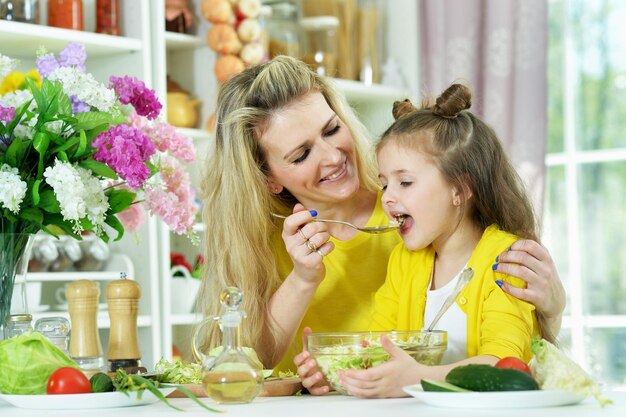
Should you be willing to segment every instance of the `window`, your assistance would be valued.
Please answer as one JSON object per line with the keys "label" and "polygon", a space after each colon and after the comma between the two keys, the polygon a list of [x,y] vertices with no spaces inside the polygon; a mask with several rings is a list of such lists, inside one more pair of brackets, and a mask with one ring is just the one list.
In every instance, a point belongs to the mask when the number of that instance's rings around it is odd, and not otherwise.
{"label": "window", "polygon": [[624,384],[626,376],[626,56],[624,50],[626,11],[626,2],[619,0],[551,0],[549,4],[548,103],[547,185],[544,215],[543,240],[553,255],[568,294],[568,304],[565,314],[564,327],[559,341],[575,360],[592,373],[595,379],[614,386]]}

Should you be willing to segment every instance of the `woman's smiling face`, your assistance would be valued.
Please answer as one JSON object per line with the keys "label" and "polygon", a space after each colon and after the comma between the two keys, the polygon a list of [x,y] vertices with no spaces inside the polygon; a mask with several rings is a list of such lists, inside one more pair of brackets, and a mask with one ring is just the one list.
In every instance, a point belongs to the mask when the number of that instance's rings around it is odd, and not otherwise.
{"label": "woman's smiling face", "polygon": [[269,184],[271,192],[285,188],[306,207],[318,207],[322,204],[341,201],[355,194],[359,188],[359,182],[354,151],[354,141],[348,128],[329,106],[321,93],[312,92],[280,109],[273,114],[260,138],[260,142],[265,152],[269,169]]}
{"label": "woman's smiling face", "polygon": [[391,218],[406,217],[399,231],[407,248],[413,250],[424,248],[434,242],[439,238],[447,236],[457,227],[458,209],[453,203],[456,192],[455,188],[448,183],[430,157],[421,152],[403,147],[393,143],[388,143],[379,150],[377,156],[379,171],[379,178],[383,187],[382,203],[385,211]]}

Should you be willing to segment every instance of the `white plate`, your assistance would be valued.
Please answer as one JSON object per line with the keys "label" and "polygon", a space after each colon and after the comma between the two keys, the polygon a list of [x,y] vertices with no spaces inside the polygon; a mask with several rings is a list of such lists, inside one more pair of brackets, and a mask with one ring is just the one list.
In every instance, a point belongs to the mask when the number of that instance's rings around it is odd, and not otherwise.
{"label": "white plate", "polygon": [[[16,395],[0,394],[0,398],[17,407],[29,409],[89,409],[102,408],[125,407],[145,405],[160,401],[157,397],[145,389],[142,394],[141,399],[137,399],[137,392],[129,392],[127,397],[124,393],[116,392],[81,394],[35,395]],[[169,395],[176,388],[159,388],[159,391],[165,396]]]}
{"label": "white plate", "polygon": [[555,390],[541,390],[494,392],[424,392],[420,384],[403,387],[403,390],[412,396],[419,399],[429,405],[440,407],[453,408],[526,408],[549,407],[571,405],[581,402],[584,398],[574,393],[565,391]]}

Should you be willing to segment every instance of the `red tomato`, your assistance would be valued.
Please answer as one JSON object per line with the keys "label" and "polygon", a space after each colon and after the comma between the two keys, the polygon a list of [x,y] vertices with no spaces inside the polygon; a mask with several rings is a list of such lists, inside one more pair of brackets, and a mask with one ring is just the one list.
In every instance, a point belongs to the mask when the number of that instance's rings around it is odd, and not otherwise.
{"label": "red tomato", "polygon": [[87,377],[78,369],[69,367],[62,367],[53,372],[48,379],[47,388],[47,394],[74,394],[91,393],[91,388],[90,383]]}
{"label": "red tomato", "polygon": [[506,357],[499,360],[495,365],[496,367],[501,368],[509,368],[518,370],[526,373],[532,376],[530,369],[526,363],[522,360],[516,357]]}

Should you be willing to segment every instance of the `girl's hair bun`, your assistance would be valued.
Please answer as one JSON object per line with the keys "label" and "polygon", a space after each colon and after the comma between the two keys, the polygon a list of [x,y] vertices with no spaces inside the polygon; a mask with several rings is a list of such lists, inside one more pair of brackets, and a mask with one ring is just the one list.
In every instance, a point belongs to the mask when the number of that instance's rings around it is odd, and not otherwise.
{"label": "girl's hair bun", "polygon": [[393,105],[392,114],[395,120],[397,120],[403,116],[418,110],[413,105],[409,99],[406,99],[402,101],[395,101]]}
{"label": "girl's hair bun", "polygon": [[461,111],[468,109],[471,107],[472,92],[468,87],[462,84],[452,84],[436,99],[436,103],[432,108],[432,112],[437,115],[446,118],[456,118]]}

